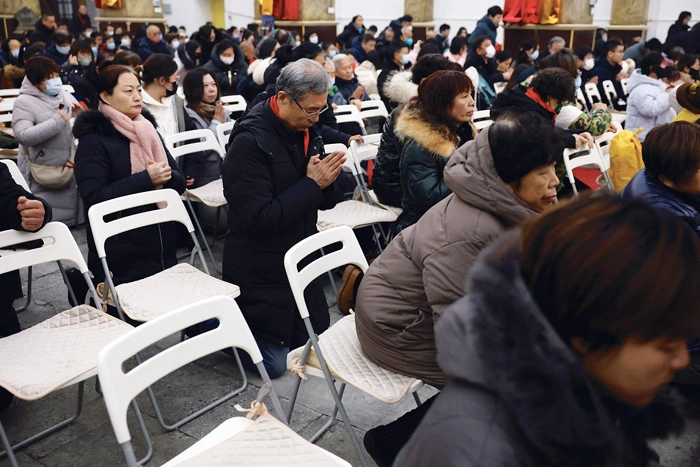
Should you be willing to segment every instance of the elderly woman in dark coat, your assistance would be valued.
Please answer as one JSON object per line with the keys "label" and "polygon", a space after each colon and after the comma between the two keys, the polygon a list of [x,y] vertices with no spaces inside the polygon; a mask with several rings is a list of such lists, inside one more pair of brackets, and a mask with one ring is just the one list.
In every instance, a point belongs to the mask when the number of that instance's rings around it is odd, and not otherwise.
{"label": "elderly woman in dark coat", "polygon": [[[286,371],[286,356],[289,349],[305,344],[308,338],[295,303],[283,265],[284,255],[292,246],[316,232],[317,210],[333,208],[340,193],[334,183],[345,159],[343,152],[334,152],[323,159],[323,146],[319,131],[315,126],[319,114],[328,109],[327,102],[328,75],[320,64],[308,59],[302,59],[285,66],[277,81],[277,93],[264,102],[256,106],[234,126],[229,149],[222,168],[224,191],[229,207],[229,229],[224,250],[223,279],[240,286],[242,295],[237,300],[262,352],[266,369],[274,379]],[[322,286],[314,281],[306,290],[305,297],[315,331],[319,334],[328,327],[330,319]]]}
{"label": "elderly woman in dark coat", "polygon": [[658,465],[659,459],[647,441],[681,433],[684,425],[677,397],[665,385],[671,381],[675,372],[689,364],[686,338],[698,334],[697,292],[700,282],[697,265],[700,260],[700,240],[680,219],[639,201],[602,197],[589,197],[553,210],[507,235],[482,254],[473,269],[467,287],[467,296],[449,308],[436,327],[438,362],[451,381],[436,399],[394,465],[406,467],[432,465],[438,458],[440,466],[647,466]]}

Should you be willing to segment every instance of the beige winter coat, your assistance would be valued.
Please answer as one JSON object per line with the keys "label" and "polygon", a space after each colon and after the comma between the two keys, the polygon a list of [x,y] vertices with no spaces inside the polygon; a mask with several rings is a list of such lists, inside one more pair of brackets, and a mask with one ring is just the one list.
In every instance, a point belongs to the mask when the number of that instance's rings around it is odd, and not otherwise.
{"label": "beige winter coat", "polygon": [[364,353],[378,365],[399,373],[420,378],[428,383],[440,386],[448,382],[437,363],[433,327],[445,309],[463,295],[466,279],[479,253],[502,232],[538,212],[515,196],[508,186],[498,177],[488,145],[488,131],[482,131],[476,139],[458,148],[450,158],[444,172],[444,182],[453,192],[433,207],[415,224],[402,231],[373,263],[361,283],[356,303],[356,321],[357,331]]}

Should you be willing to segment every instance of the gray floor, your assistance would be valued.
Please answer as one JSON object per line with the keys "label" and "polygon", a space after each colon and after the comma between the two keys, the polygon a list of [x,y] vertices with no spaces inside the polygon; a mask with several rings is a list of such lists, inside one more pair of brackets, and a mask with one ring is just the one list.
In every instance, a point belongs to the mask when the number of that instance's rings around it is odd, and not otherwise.
{"label": "gray floor", "polygon": [[[17,457],[22,466],[123,466],[123,457],[115,439],[102,399],[94,390],[94,378],[86,384],[84,408],[78,420],[61,431],[21,451]],[[167,421],[187,415],[240,385],[241,379],[233,358],[218,352],[184,368],[164,379],[154,387]],[[255,397],[261,382],[257,377],[249,376],[249,386],[243,393],[173,432],[163,432],[155,418],[150,402],[142,395],[138,400],[154,444],[154,456],[149,465],[160,465],[197,441],[226,419],[240,414],[233,408],[237,403],[247,407]],[[74,410],[77,387],[56,392],[38,401],[28,402],[16,400],[0,418],[12,442],[22,439],[68,415]],[[19,315],[24,328],[32,326],[67,308],[66,290],[55,264],[37,267],[34,271],[34,294],[31,306]],[[291,426],[303,436],[308,437],[327,421],[333,406],[332,399],[323,380],[312,378],[302,384]],[[343,398],[355,431],[361,439],[366,430],[394,419],[416,405],[410,397],[393,406],[384,404],[349,387]],[[700,465],[700,403],[690,405],[688,428],[682,437],[655,444],[664,465],[681,467]],[[343,423],[339,421],[316,443],[355,465],[360,465]],[[295,376],[288,374],[274,382],[285,409],[292,390]],[[137,456],[144,453],[144,445],[134,417],[131,413],[129,420]],[[72,231],[85,255],[87,251],[84,229]],[[425,400],[436,392],[427,386],[419,392]],[[330,309],[333,322],[341,317],[335,306]],[[221,258],[221,240],[214,250],[215,257]],[[331,287],[327,284],[329,303],[333,302]],[[173,340],[160,343],[160,347],[172,346]],[[4,459],[0,467],[10,465]]]}

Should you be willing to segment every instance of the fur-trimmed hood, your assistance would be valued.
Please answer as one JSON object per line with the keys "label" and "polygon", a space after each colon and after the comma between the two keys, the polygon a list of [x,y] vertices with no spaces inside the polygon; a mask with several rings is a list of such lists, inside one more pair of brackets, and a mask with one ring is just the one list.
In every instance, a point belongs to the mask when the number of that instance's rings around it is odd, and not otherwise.
{"label": "fur-trimmed hood", "polygon": [[579,358],[560,337],[543,314],[529,292],[520,272],[520,231],[516,230],[505,235],[483,252],[470,274],[466,295],[447,310],[436,326],[436,339],[439,365],[455,383],[484,388],[496,396],[526,440],[527,444],[547,460],[547,465],[592,466],[650,465],[646,460],[654,460],[655,455],[646,444],[646,439],[664,437],[683,431],[684,422],[679,410],[679,399],[669,388],[662,389],[650,404],[643,408],[632,407],[604,396],[601,390],[584,369]]}
{"label": "fur-trimmed hood", "polygon": [[397,137],[404,145],[408,138],[412,139],[417,143],[428,151],[433,153],[440,157],[449,158],[455,150],[459,144],[459,136],[445,124],[433,124],[425,120],[421,114],[420,110],[412,103],[407,103],[398,115],[395,131]]}
{"label": "fur-trimmed hood", "polygon": [[383,88],[384,95],[392,101],[401,104],[407,103],[413,97],[417,96],[419,86],[411,81],[412,76],[412,72],[408,71],[401,71],[393,74],[391,79],[387,80]]}
{"label": "fur-trimmed hood", "polygon": [[[112,137],[120,134],[108,118],[102,113],[97,110],[88,110],[80,113],[76,119],[73,128],[73,133],[74,137],[79,139],[84,135],[92,133],[96,133],[101,136],[108,137]],[[157,128],[156,120],[146,109],[142,108],[142,115]]]}

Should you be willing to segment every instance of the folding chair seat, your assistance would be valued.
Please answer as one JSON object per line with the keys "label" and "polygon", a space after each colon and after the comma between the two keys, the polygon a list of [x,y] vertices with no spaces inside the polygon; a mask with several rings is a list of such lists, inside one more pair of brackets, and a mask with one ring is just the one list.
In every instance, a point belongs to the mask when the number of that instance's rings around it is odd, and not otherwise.
{"label": "folding chair seat", "polygon": [[[225,153],[221,145],[212,131],[208,129],[200,129],[182,132],[166,137],[165,144],[173,157],[177,159],[193,153],[211,150],[217,152],[223,161]],[[184,197],[193,215],[196,227],[218,272],[218,265],[214,258],[198,218],[192,206],[192,200],[217,209],[212,245],[216,239],[217,227],[220,219],[221,207],[227,204],[224,194],[222,179],[218,179],[199,187],[191,189],[186,189]]]}
{"label": "folding chair seat", "polygon": [[[225,348],[236,347],[245,350],[256,365],[264,382],[248,416],[230,418],[184,452],[167,462],[164,466],[213,466],[217,465],[238,466],[264,465],[269,466],[298,465],[327,466],[350,466],[347,462],[306,441],[287,427],[287,421],[263,363],[262,355],[240,310],[232,298],[219,296],[186,306],[140,326],[105,348],[99,355],[99,376],[102,383],[104,398],[114,431],[129,466],[138,466],[131,442],[131,437],[126,420],[126,413],[130,404],[138,414],[138,405],[134,399],[143,389],[179,368],[206,355]],[[143,349],[166,337],[205,320],[218,319],[218,327],[164,350],[126,373],[122,372],[122,364]],[[268,414],[261,400],[268,395],[271,399],[273,407],[281,422]],[[258,415],[255,421],[249,418]]]}
{"label": "folding chair seat", "polygon": [[[0,422],[0,440],[5,450],[1,455],[8,455],[11,465],[17,466],[14,452],[62,428],[76,419],[81,411],[85,379],[95,376],[99,353],[106,345],[133,329],[130,325],[88,305],[80,305],[59,313],[37,325],[10,336],[0,339],[0,354],[4,363],[0,366],[0,385],[18,398],[29,401],[37,400],[57,390],[79,384],[77,412],[71,417],[11,447]],[[67,226],[58,222],[52,222],[36,233],[21,232],[12,230],[0,232],[0,248],[38,240],[47,240],[41,248],[19,251],[11,255],[0,257],[0,274],[37,264],[55,261],[69,261],[79,269],[96,303],[99,299],[89,276],[89,271],[80,251]]]}
{"label": "folding chair seat", "polygon": [[[298,243],[286,253],[284,263],[287,276],[301,317],[310,339],[303,348],[293,350],[288,356],[288,368],[300,377],[296,382],[287,418],[291,418],[301,381],[305,374],[324,377],[335,402],[335,408],[327,424],[318,431],[309,441],[315,441],[334,423],[336,415],[340,412],[354,447],[364,465],[368,465],[341,399],[347,383],[378,399],[388,403],[398,402],[408,393],[412,393],[417,404],[421,404],[416,392],[423,384],[421,381],[386,370],[372,363],[363,355],[356,333],[354,316],[344,317],[317,338],[312,327],[303,293],[308,284],[327,271],[349,264],[355,265],[366,273],[368,265],[361,248],[350,227],[342,226],[316,234]],[[341,248],[319,258],[299,270],[299,263],[314,251],[341,243]],[[342,384],[337,391],[333,380],[337,380]]]}
{"label": "folding chair seat", "polygon": [[[136,321],[145,322],[168,314],[174,309],[215,296],[224,295],[234,298],[241,294],[239,286],[211,277],[205,261],[191,221],[177,192],[171,189],[163,189],[134,194],[102,202],[92,206],[87,212],[97,253],[102,264],[106,280],[105,292],[111,295],[112,301],[122,319],[126,316]],[[110,273],[105,244],[108,239],[121,233],[149,225],[158,224],[171,221],[178,222],[184,225],[194,241],[197,252],[204,268],[204,273],[188,264],[178,264],[152,276],[136,281],[115,286]],[[164,421],[152,390],[148,389],[158,419],[165,430],[172,430],[193,419],[212,408],[224,402],[245,389],[248,381],[237,353],[235,357],[243,380],[241,387],[194,413],[171,425]],[[121,218],[108,222],[104,220],[105,216],[136,207],[156,203],[167,203],[166,207]]]}

